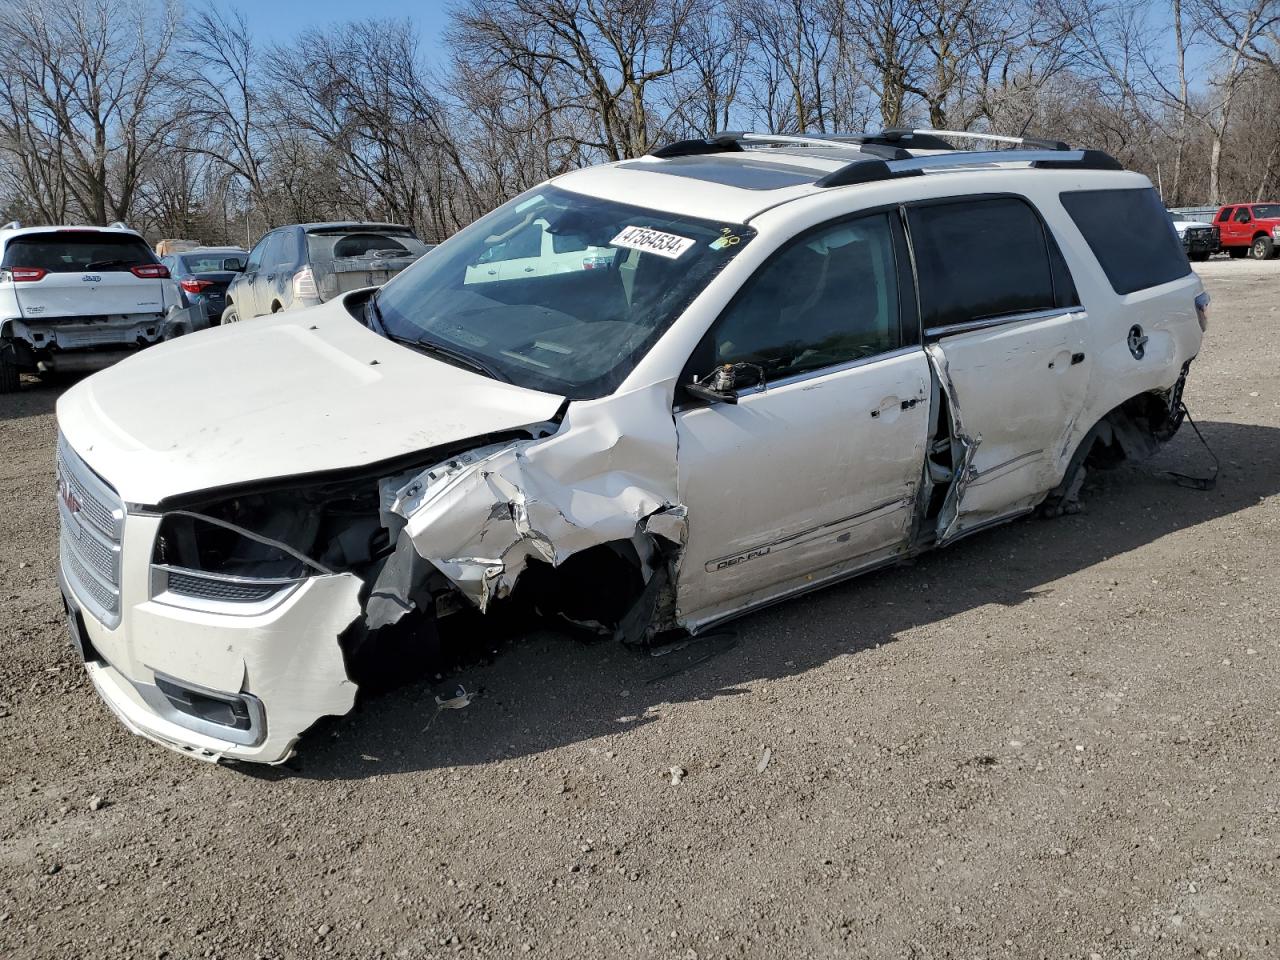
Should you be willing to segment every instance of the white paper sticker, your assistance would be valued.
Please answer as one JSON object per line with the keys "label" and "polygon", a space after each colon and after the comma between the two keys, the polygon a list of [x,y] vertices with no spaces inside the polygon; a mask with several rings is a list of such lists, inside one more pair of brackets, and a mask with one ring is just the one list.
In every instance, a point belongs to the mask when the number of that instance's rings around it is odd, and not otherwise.
{"label": "white paper sticker", "polygon": [[675,260],[695,244],[695,240],[639,226],[631,226],[626,228],[610,241],[612,246],[639,250]]}

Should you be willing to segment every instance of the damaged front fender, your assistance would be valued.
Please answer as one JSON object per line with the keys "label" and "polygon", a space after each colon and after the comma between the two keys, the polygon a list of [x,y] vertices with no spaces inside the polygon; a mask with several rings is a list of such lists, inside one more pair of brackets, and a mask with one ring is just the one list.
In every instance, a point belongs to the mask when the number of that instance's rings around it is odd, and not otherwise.
{"label": "damaged front fender", "polygon": [[[646,586],[685,543],[687,517],[676,496],[676,436],[670,412],[670,385],[659,385],[572,406],[560,430],[552,436],[491,446],[451,459],[414,476],[395,491],[388,510],[405,524],[397,553],[411,549],[449,580],[477,609],[484,611],[496,600],[510,596],[518,580],[534,561],[558,568],[568,559],[589,549],[615,543],[633,543]],[[404,584],[395,602],[410,606],[412,584]]]}

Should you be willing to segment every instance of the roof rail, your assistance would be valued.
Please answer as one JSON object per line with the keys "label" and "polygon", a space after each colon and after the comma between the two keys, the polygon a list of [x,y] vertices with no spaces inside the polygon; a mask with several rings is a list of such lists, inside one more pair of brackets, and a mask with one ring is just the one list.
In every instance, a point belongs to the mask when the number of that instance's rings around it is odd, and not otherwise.
{"label": "roof rail", "polygon": [[15,229],[19,229],[23,226],[20,221],[15,219],[4,224],[0,229],[6,230]]}
{"label": "roof rail", "polygon": [[[990,167],[1013,168],[1123,170],[1123,166],[1104,151],[1073,148],[1061,141],[958,131],[887,129],[877,134],[799,135],[721,132],[707,138],[679,141],[652,152],[651,156],[666,159],[677,157],[743,151],[746,146],[798,146],[848,149],[856,155],[852,161],[814,181],[817,187],[838,187],[956,169]],[[941,135],[1012,144],[1016,148],[979,151],[957,150]],[[907,149],[938,151],[922,156],[916,156]]]}
{"label": "roof rail", "polygon": [[[963,138],[1013,144],[1021,147],[1063,151],[1072,150],[1071,146],[1064,141],[965,131],[942,130],[927,128],[916,129],[888,128],[879,135],[893,141],[910,138],[914,141],[911,145],[919,149],[956,149],[941,137]],[[944,147],[925,147],[919,140],[929,139],[948,144]]]}

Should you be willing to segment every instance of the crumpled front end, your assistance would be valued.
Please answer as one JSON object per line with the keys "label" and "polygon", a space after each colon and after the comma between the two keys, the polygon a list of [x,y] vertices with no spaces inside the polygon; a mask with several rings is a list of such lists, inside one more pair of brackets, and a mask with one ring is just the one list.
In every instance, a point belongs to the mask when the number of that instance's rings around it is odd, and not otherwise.
{"label": "crumpled front end", "polygon": [[177,498],[146,509],[110,503],[110,487],[65,446],[60,472],[63,581],[73,628],[99,692],[130,730],[199,758],[278,762],[288,758],[301,734],[322,716],[348,712],[360,686],[377,687],[379,676],[400,676],[436,642],[439,618],[467,606],[482,614],[514,607],[636,644],[673,624],[673,585],[686,533],[686,513],[676,499],[676,443],[667,384],[570,406],[562,420],[481,438],[423,455],[419,462]]}

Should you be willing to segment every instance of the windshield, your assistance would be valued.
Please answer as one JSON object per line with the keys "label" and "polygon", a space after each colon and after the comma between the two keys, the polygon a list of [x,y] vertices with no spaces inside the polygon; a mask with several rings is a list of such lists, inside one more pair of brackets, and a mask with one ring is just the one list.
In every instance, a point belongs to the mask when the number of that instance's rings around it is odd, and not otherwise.
{"label": "windshield", "polygon": [[62,231],[33,234],[15,238],[6,246],[3,261],[3,267],[19,267],[40,268],[52,273],[84,272],[89,270],[112,271],[127,271],[134,266],[156,263],[156,258],[143,240],[137,236],[86,231]]}
{"label": "windshield", "polygon": [[1252,206],[1254,219],[1280,219],[1280,204],[1261,204]]}
{"label": "windshield", "polygon": [[475,360],[518,385],[584,400],[611,392],[687,305],[754,236],[754,230],[738,224],[719,223],[588,197],[544,185],[502,206],[460,232],[381,291],[376,300],[383,321],[392,337],[426,341]]}

